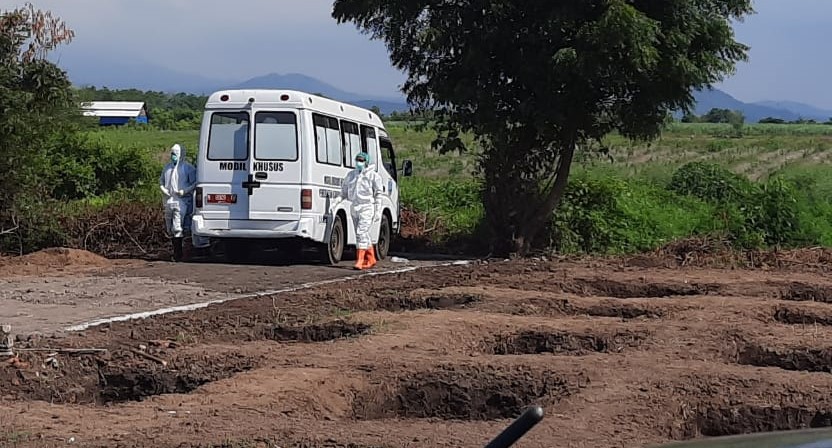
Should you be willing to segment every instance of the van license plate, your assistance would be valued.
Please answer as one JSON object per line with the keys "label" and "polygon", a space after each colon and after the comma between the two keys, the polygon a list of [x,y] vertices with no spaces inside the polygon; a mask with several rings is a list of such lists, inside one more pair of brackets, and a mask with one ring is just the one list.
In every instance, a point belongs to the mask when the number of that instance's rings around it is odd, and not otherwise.
{"label": "van license plate", "polygon": [[207,197],[207,202],[210,204],[235,204],[237,200],[237,194],[209,194]]}

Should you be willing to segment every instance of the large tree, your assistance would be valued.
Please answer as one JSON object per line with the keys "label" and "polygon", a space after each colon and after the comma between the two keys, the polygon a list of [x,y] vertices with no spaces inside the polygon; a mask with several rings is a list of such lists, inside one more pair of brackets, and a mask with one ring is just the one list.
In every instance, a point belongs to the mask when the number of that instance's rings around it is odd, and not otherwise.
{"label": "large tree", "polygon": [[483,150],[478,165],[484,180],[483,197],[487,219],[493,234],[494,252],[526,254],[552,217],[566,187],[575,151],[615,130],[632,139],[647,140],[657,137],[671,110],[690,110],[694,102],[691,90],[709,87],[733,71],[736,62],[746,59],[748,47],[735,41],[731,22],[753,12],[750,0],[334,0],[333,16],[339,23],[352,22],[364,32],[386,43],[394,65],[409,74],[403,89],[412,105],[420,109],[434,109],[438,134],[435,146],[442,151],[463,150],[460,133],[473,132]]}

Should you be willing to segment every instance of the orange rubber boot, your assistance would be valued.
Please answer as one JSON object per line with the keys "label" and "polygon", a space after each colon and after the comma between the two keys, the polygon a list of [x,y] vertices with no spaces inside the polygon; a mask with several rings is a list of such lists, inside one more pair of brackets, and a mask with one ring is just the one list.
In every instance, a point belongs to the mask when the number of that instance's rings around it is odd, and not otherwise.
{"label": "orange rubber boot", "polygon": [[377,258],[376,260],[374,247],[372,244],[369,249],[366,251],[365,260],[365,268],[370,268],[374,267],[377,263]]}
{"label": "orange rubber boot", "polygon": [[356,262],[354,268],[358,270],[363,270],[366,266],[366,262],[365,260],[367,251],[363,249],[357,249],[357,257]]}

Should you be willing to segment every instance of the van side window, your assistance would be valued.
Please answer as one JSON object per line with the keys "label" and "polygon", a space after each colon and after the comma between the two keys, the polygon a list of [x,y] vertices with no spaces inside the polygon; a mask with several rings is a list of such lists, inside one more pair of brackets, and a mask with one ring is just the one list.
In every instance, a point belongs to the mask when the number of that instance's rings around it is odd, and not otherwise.
{"label": "van side window", "polygon": [[342,135],[344,146],[345,155],[344,156],[344,165],[351,168],[355,166],[354,162],[356,155],[362,151],[361,139],[358,125],[355,123],[345,121],[341,121],[342,131]]}
{"label": "van side window", "polygon": [[318,162],[338,166],[342,166],[342,144],[338,119],[317,114],[313,114],[313,120],[316,142],[316,157]]}
{"label": "van side window", "polygon": [[254,154],[256,159],[265,160],[297,161],[298,157],[297,118],[293,112],[257,112],[255,116],[255,131]]}
{"label": "van side window", "polygon": [[361,127],[362,145],[363,150],[372,156],[372,155],[376,154],[377,145],[376,132],[374,128],[362,125]]}
{"label": "van side window", "polygon": [[395,153],[393,149],[392,143],[389,139],[382,137],[380,140],[381,152],[381,160],[385,168],[391,177],[396,181],[398,180],[397,175],[395,156]]}
{"label": "van side window", "polygon": [[208,138],[208,143],[207,156],[208,160],[245,160],[248,158],[249,136],[249,114],[246,112],[214,112],[211,117],[211,121]]}

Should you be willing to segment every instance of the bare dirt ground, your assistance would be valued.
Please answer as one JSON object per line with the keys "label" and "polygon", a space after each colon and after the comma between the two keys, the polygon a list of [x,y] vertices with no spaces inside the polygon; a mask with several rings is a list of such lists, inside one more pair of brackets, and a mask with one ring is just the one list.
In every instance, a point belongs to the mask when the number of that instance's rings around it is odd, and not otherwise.
{"label": "bare dirt ground", "polygon": [[[0,259],[0,323],[11,324],[19,334],[40,333],[47,335],[55,334],[68,327],[100,319],[170,307],[230,299],[248,294],[286,289],[309,283],[335,280],[357,275],[347,260],[337,267],[314,265],[282,265],[277,262],[266,264],[232,265],[208,263],[177,263],[130,260],[109,260],[88,252],[79,250],[57,248],[38,252],[21,257]],[[376,272],[439,263],[435,261],[408,260],[406,264],[393,263],[388,260],[380,263]]]}
{"label": "bare dirt ground", "polygon": [[[350,447],[483,446],[530,404],[543,404],[547,417],[517,445],[524,447],[635,447],[675,440],[772,430],[832,426],[832,283],[826,271],[828,259],[815,259],[769,269],[739,269],[675,266],[677,261],[640,257],[625,263],[606,261],[518,261],[429,268],[220,304],[206,308],[130,322],[119,322],[56,338],[21,337],[19,356],[0,365],[0,446],[113,446],[196,447],[303,446]],[[215,290],[249,287],[239,280],[214,278]],[[108,351],[90,355],[60,353],[58,348],[96,348]],[[169,267],[145,266],[132,269],[163,275]],[[272,275],[262,275],[265,288],[279,285]],[[288,268],[294,277],[308,275],[300,268]]]}

